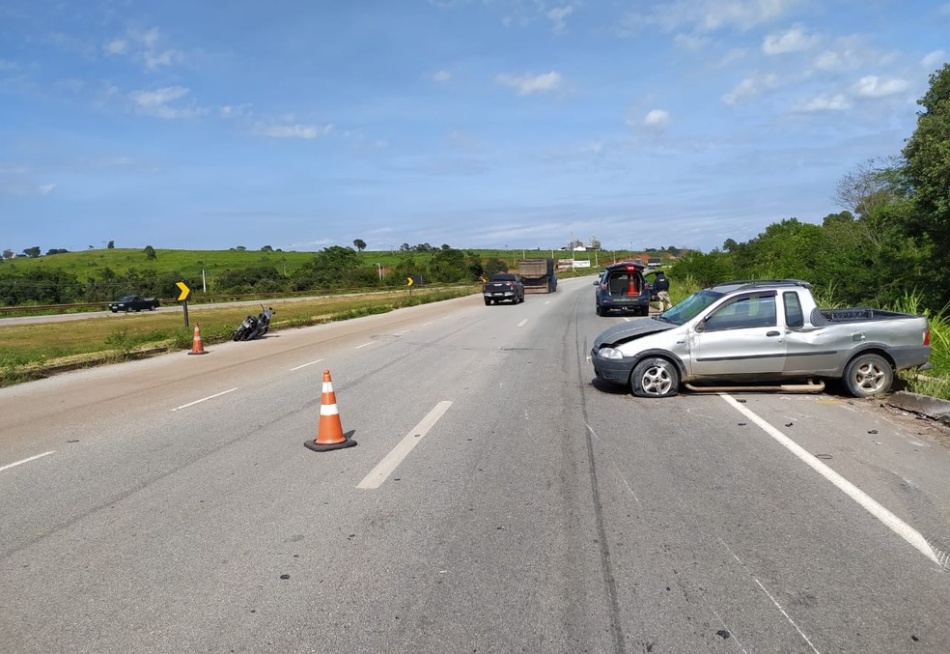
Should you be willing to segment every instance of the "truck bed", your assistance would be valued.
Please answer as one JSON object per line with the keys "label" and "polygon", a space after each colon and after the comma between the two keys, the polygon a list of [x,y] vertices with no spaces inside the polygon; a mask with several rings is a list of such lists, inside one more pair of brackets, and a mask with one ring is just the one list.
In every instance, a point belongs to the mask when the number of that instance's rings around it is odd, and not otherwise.
{"label": "truck bed", "polygon": [[545,277],[541,278],[522,278],[525,293],[551,293],[554,289],[554,278]]}
{"label": "truck bed", "polygon": [[822,322],[843,323],[852,322],[889,320],[901,318],[908,318],[907,314],[879,309],[858,307],[859,308],[829,309],[816,309],[812,316],[812,322],[817,325]]}
{"label": "truck bed", "polygon": [[522,279],[525,293],[548,293],[556,291],[555,263],[552,258],[537,258],[533,259],[525,259],[518,262],[518,272]]}

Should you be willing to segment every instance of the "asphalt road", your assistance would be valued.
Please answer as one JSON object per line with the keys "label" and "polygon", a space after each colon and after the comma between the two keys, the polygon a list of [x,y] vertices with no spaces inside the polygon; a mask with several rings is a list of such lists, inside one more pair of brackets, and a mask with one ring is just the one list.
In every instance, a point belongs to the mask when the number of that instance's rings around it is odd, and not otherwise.
{"label": "asphalt road", "polygon": [[[950,586],[945,553],[950,551],[950,451],[920,422],[886,413],[877,403],[830,395],[683,395],[663,400],[636,400],[623,389],[596,385],[586,355],[594,335],[624,318],[597,318],[589,279],[563,280],[556,295],[530,295],[522,305],[485,307],[478,295],[330,325],[272,333],[262,341],[214,345],[206,355],[174,354],[0,389],[0,650],[13,654],[166,652],[487,653],[943,653],[950,647]],[[330,370],[342,426],[358,446],[319,454],[303,446],[317,437],[323,370]]]}

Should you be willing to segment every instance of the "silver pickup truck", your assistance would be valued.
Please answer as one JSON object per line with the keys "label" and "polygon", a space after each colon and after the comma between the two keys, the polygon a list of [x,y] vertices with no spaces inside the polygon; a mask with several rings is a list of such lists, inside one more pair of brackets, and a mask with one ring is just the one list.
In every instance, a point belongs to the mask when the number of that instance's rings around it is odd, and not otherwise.
{"label": "silver pickup truck", "polygon": [[779,384],[785,390],[824,390],[824,380],[841,380],[854,397],[869,397],[885,393],[891,388],[896,371],[912,368],[929,369],[930,333],[926,317],[866,308],[844,309],[819,309],[806,282],[797,280],[762,280],[745,282],[729,282],[697,292],[656,317],[638,319],[611,327],[596,337],[589,358],[598,379],[629,386],[633,394],[640,397],[665,397],[677,394],[681,382],[692,390],[712,390],[710,384],[757,384]]}

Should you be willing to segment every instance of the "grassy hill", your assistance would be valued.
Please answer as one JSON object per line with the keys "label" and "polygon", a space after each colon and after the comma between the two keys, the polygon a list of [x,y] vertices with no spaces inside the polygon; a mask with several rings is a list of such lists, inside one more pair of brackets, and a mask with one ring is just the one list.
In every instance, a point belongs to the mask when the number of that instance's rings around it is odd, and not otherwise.
{"label": "grassy hill", "polygon": [[[177,250],[155,249],[155,259],[149,260],[142,249],[119,248],[109,249],[103,248],[41,256],[35,258],[21,257],[5,260],[0,265],[0,276],[33,269],[58,269],[75,276],[81,281],[100,278],[107,267],[120,276],[131,270],[135,270],[144,275],[157,275],[175,272],[193,279],[214,275],[229,270],[238,270],[270,264],[284,275],[289,275],[315,257],[315,252],[305,252],[234,250]],[[645,261],[656,253],[620,251],[590,251],[573,253],[559,250],[497,250],[483,249],[469,250],[459,247],[466,252],[473,252],[483,259],[496,258],[506,262],[513,269],[520,258],[553,257],[559,259],[589,260],[592,268],[604,265],[608,260],[639,257]],[[383,250],[360,252],[359,257],[368,266],[379,266],[385,270],[408,258],[413,258],[419,262],[426,262],[432,255],[420,252]]]}
{"label": "grassy hill", "polygon": [[155,249],[155,259],[149,260],[143,250],[123,248],[97,249],[48,255],[34,258],[19,257],[4,261],[0,268],[0,275],[37,268],[60,269],[82,280],[101,277],[103,271],[107,268],[122,276],[133,268],[144,274],[165,274],[175,272],[188,276],[200,278],[202,271],[208,274],[263,265],[272,265],[282,272],[290,273],[314,257],[312,252],[276,252],[225,250],[215,251]]}

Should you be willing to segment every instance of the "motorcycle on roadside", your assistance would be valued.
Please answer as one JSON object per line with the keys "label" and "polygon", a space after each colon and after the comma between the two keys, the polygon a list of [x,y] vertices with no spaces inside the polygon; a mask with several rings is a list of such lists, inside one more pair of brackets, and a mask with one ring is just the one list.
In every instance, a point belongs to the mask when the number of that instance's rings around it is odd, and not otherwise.
{"label": "motorcycle on roadside", "polygon": [[268,331],[272,315],[277,312],[272,308],[266,308],[262,305],[262,311],[256,316],[249,314],[235,331],[232,340],[235,341],[245,341],[258,339],[263,337]]}

